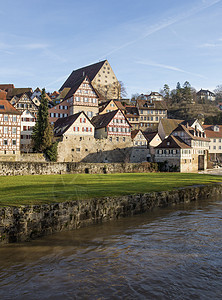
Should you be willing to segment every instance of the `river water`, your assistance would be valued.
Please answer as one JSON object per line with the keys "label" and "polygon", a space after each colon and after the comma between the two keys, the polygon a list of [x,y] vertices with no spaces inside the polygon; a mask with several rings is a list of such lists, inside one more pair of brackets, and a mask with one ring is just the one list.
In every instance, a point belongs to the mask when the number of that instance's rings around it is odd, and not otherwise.
{"label": "river water", "polygon": [[196,203],[158,210],[148,213],[74,231],[56,234],[27,243],[21,244],[8,245],[0,248],[0,299],[122,299],[205,299],[209,300],[222,299],[222,201],[218,199],[208,199]]}

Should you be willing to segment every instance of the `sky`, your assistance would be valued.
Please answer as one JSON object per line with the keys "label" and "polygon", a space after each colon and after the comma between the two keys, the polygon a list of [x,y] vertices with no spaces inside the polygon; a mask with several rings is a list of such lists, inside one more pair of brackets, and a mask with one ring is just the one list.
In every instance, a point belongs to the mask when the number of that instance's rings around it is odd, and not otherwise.
{"label": "sky", "polygon": [[72,71],[81,67],[107,59],[118,79],[124,83],[129,98],[134,93],[148,93],[152,91],[158,91],[167,83],[173,90],[179,81],[182,86],[185,81],[189,81],[191,85],[198,90],[202,88],[212,90],[222,83],[222,0],[139,0],[135,1],[125,0],[87,0],[83,1],[71,0],[2,0],[0,11],[0,84],[11,83],[18,87],[46,88],[47,91],[52,92],[59,89]]}

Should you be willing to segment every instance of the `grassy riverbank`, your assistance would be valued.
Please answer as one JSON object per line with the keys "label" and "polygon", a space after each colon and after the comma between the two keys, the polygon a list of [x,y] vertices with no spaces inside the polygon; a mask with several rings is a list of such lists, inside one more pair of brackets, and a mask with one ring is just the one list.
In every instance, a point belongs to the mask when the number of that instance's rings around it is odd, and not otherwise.
{"label": "grassy riverbank", "polygon": [[163,173],[144,173],[142,174],[108,174],[104,175],[100,174],[82,174],[60,175],[17,176],[0,177],[0,206],[32,204],[46,204],[65,201],[87,199],[96,197],[115,196],[156,191],[172,190],[176,188],[199,184],[209,184],[222,181],[222,176],[216,176],[197,174]]}

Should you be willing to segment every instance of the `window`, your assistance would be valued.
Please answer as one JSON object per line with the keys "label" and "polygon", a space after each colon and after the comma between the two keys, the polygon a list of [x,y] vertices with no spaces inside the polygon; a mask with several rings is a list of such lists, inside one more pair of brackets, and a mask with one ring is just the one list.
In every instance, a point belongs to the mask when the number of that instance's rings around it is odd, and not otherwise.
{"label": "window", "polygon": [[214,144],[216,141],[216,139],[213,139]]}
{"label": "window", "polygon": [[125,137],[123,137],[123,142],[125,142]]}
{"label": "window", "polygon": [[8,132],[8,127],[4,127],[4,134],[7,134]]}
{"label": "window", "polygon": [[76,152],[80,152],[80,148],[76,148]]}
{"label": "window", "polygon": [[112,137],[109,137],[109,141],[112,142]]}
{"label": "window", "polygon": [[4,121],[7,122],[8,122],[8,115],[4,115]]}
{"label": "window", "polygon": [[119,141],[119,137],[116,137],[116,141],[118,142]]}
{"label": "window", "polygon": [[17,122],[17,116],[13,115],[13,122]]}
{"label": "window", "polygon": [[12,127],[12,134],[16,134],[16,130],[17,132],[16,128],[17,127]]}
{"label": "window", "polygon": [[90,111],[88,113],[87,111],[87,115],[89,118],[93,117],[93,113],[94,112]]}
{"label": "window", "polygon": [[6,139],[4,139],[4,143],[2,144],[7,145],[8,145],[8,140]]}
{"label": "window", "polygon": [[12,141],[12,145],[16,145],[16,140],[14,138]]}

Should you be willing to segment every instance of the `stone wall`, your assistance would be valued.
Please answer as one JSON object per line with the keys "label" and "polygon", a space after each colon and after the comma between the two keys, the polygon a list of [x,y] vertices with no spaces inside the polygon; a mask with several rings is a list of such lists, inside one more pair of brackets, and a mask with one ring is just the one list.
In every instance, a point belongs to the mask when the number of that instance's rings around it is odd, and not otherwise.
{"label": "stone wall", "polygon": [[147,162],[138,164],[136,163],[73,163],[75,162],[70,163],[36,162],[0,162],[0,176],[30,175],[38,175],[61,174],[86,173],[92,174],[111,173],[138,173],[153,172],[157,171],[157,164]]}
{"label": "stone wall", "polygon": [[157,192],[116,197],[106,197],[99,199],[84,200],[67,202],[48,205],[39,205],[15,207],[6,207],[0,208],[0,244],[27,241],[31,239],[61,231],[70,230],[112,220],[120,218],[134,215],[153,210],[155,208],[160,208],[181,203],[187,203],[209,197],[213,197],[222,194],[222,184],[215,184],[207,186],[197,186],[185,188],[167,192]]}
{"label": "stone wall", "polygon": [[20,157],[20,161],[23,162],[46,162],[46,159],[43,153],[21,153]]}

